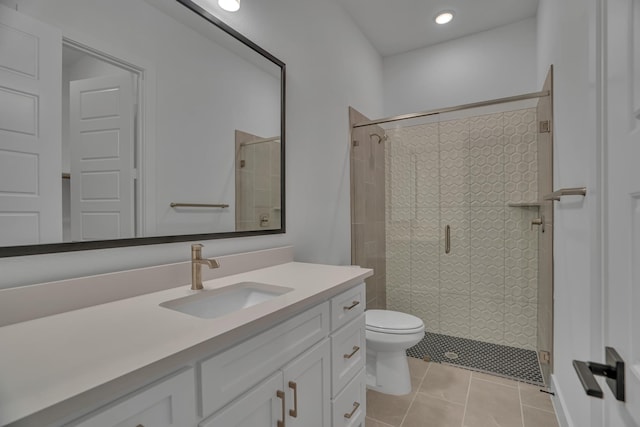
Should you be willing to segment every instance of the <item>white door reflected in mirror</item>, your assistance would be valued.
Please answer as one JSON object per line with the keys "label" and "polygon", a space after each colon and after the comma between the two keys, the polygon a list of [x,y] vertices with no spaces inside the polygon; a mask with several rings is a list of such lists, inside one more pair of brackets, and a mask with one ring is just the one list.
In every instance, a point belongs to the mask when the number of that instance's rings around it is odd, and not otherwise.
{"label": "white door reflected in mirror", "polygon": [[[246,180],[242,185],[245,197],[256,197],[250,218],[238,211],[235,130],[281,141],[283,64],[256,51],[174,0],[20,0],[0,0],[1,39],[0,54],[0,85],[11,90],[0,92],[0,106],[4,110],[0,121],[0,247],[112,239],[273,230],[281,229],[281,181],[280,160],[282,144],[271,150],[254,149],[252,160],[261,179]],[[171,207],[172,203],[229,205],[215,208]],[[122,81],[107,83],[88,79],[121,77]],[[248,189],[248,182],[260,182],[261,188]],[[260,167],[262,151],[269,156]]]}

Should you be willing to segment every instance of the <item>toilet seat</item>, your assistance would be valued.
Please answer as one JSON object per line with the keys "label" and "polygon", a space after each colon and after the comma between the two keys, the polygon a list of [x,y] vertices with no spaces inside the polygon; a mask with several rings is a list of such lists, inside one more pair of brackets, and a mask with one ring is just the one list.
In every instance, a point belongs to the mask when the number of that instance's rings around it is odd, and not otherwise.
{"label": "toilet seat", "polygon": [[424,322],[419,318],[409,314],[388,310],[368,310],[365,312],[366,324],[366,330],[381,333],[401,335],[419,333],[424,331]]}

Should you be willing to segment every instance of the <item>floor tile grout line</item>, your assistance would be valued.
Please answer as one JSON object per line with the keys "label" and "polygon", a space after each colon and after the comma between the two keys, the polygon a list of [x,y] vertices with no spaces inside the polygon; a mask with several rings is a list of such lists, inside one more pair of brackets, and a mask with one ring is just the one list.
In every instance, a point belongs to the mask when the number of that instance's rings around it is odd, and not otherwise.
{"label": "floor tile grout line", "polygon": [[523,427],[525,427],[524,415],[524,411],[523,406],[521,392],[522,392],[521,387],[519,382],[518,384],[518,396],[520,405],[520,409],[522,424]]}
{"label": "floor tile grout line", "polygon": [[395,427],[391,425],[381,421],[372,417],[365,416],[365,421],[366,423],[366,418],[368,418],[372,420],[376,421],[376,423],[381,424],[385,427]]}
{"label": "floor tile grout line", "polygon": [[469,383],[463,411],[463,416],[462,420],[461,427],[464,427],[465,423],[469,398],[470,394],[471,384],[473,379],[473,375],[471,374],[470,373],[469,379]]}
{"label": "floor tile grout line", "polygon": [[416,388],[416,391],[403,417],[399,426],[397,427],[402,427],[407,416],[412,406],[413,405],[418,394],[422,384],[424,381],[430,368],[431,368],[431,363],[429,363],[426,370],[422,377],[422,378]]}
{"label": "floor tile grout line", "polygon": [[537,410],[553,414],[555,414],[555,411],[541,408],[527,404],[522,403],[522,406],[528,408]]}
{"label": "floor tile grout line", "polygon": [[[519,382],[513,381],[516,384],[512,386],[504,383],[505,382],[494,381],[490,379],[476,377],[472,374],[473,378],[479,381],[490,382],[488,383],[500,385],[511,388],[519,389],[519,385],[518,387]],[[478,371],[470,371],[474,373]],[[501,377],[495,377],[498,378],[503,378]]]}

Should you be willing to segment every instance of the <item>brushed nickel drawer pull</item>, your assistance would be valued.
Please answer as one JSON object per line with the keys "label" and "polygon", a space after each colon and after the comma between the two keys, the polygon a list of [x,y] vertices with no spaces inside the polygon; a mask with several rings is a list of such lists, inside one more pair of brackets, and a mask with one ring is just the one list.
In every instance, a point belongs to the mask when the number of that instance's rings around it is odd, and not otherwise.
{"label": "brushed nickel drawer pull", "polygon": [[451,250],[451,229],[450,225],[446,225],[445,230],[445,254],[449,254]]}
{"label": "brushed nickel drawer pull", "polygon": [[354,301],[353,300],[352,305],[348,306],[344,306],[343,309],[346,310],[350,310],[354,308],[355,307],[361,303],[358,301]]}
{"label": "brushed nickel drawer pull", "polygon": [[353,350],[350,354],[344,354],[344,356],[343,356],[345,359],[349,359],[353,357],[357,351],[358,352],[360,349],[360,347],[354,345]]}
{"label": "brushed nickel drawer pull", "polygon": [[345,418],[350,419],[354,414],[356,412],[360,405],[358,402],[354,402],[353,404],[353,408],[351,412],[352,413],[345,413],[344,416]]}
{"label": "brushed nickel drawer pull", "polygon": [[289,381],[288,386],[293,390],[294,394],[294,409],[290,410],[289,413],[291,417],[296,418],[297,418],[297,385],[294,381]]}
{"label": "brushed nickel drawer pull", "polygon": [[276,392],[277,397],[281,399],[282,401],[282,420],[278,420],[277,423],[277,427],[285,427],[286,412],[285,405],[285,394],[283,391],[277,390],[277,394]]}

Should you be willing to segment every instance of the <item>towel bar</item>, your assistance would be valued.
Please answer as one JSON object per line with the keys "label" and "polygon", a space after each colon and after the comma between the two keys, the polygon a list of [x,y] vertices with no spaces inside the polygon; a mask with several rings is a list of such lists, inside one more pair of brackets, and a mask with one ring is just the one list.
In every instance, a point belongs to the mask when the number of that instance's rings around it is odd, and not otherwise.
{"label": "towel bar", "polygon": [[192,207],[211,208],[227,208],[230,206],[227,204],[208,204],[186,203],[178,203],[172,202],[169,206],[173,208],[178,207]]}

